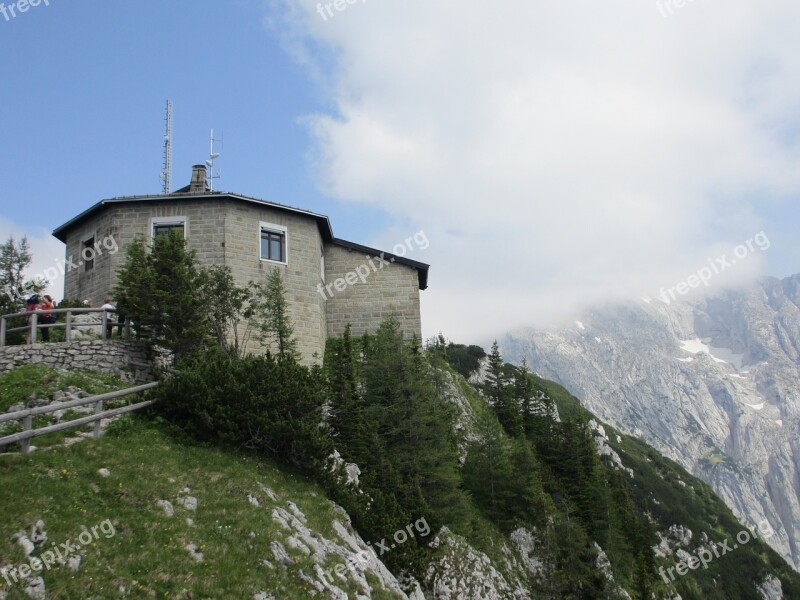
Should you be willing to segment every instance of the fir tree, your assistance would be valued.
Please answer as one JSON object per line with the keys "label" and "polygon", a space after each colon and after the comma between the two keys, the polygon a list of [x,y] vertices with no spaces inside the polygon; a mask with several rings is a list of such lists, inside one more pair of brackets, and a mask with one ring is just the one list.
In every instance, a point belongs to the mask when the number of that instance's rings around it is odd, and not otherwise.
{"label": "fir tree", "polygon": [[30,265],[32,261],[28,239],[24,236],[18,243],[12,236],[7,241],[0,245],[0,314],[6,314],[23,311],[25,305],[25,301],[28,296],[39,293],[45,289],[45,283],[42,279],[25,281],[24,272]]}
{"label": "fir tree", "polygon": [[298,355],[296,341],[293,337],[293,327],[289,313],[288,302],[286,298],[286,289],[279,269],[273,269],[267,278],[266,284],[256,284],[259,297],[255,304],[256,317],[259,321],[259,326],[263,343],[268,344],[274,343],[277,347],[278,357],[296,359]]}
{"label": "fir tree", "polygon": [[522,417],[519,405],[515,396],[513,387],[510,383],[506,374],[506,366],[499,351],[497,342],[495,339],[488,360],[488,367],[486,381],[484,385],[484,391],[502,426],[509,435],[516,436],[522,434]]}
{"label": "fir tree", "polygon": [[212,334],[204,306],[206,301],[200,294],[201,274],[194,252],[187,250],[184,238],[175,230],[166,235],[156,236],[149,251],[142,237],[135,239],[129,247],[125,263],[118,272],[118,282],[113,291],[118,310],[136,323],[140,332],[145,331],[153,342],[171,351],[178,362],[193,352],[205,347]]}
{"label": "fir tree", "polygon": [[508,441],[497,421],[493,418],[488,416],[481,419],[476,425],[476,431],[480,437],[480,441],[470,444],[463,470],[464,483],[475,501],[483,510],[489,519],[509,531],[511,524],[508,519],[508,509],[513,502],[513,491],[508,487],[513,478],[514,471],[510,456]]}
{"label": "fir tree", "polygon": [[236,286],[229,266],[212,266],[203,270],[200,285],[200,296],[205,299],[204,307],[207,319],[220,347],[236,356],[244,356],[251,334],[251,320],[254,315],[254,292],[252,284],[242,287]]}
{"label": "fir tree", "polygon": [[337,437],[337,447],[346,459],[357,464],[365,464],[368,455],[370,423],[367,422],[363,399],[359,390],[358,379],[358,363],[355,346],[351,333],[351,326],[348,324],[342,337],[329,339],[326,346],[325,368],[331,401],[331,412],[330,423]]}
{"label": "fir tree", "polygon": [[362,370],[366,415],[375,427],[370,446],[369,466],[384,471],[382,479],[387,488],[398,500],[401,506],[427,516],[435,523],[459,522],[464,509],[464,498],[459,489],[458,463],[452,429],[453,409],[437,396],[424,357],[413,342],[406,342],[396,320],[390,319],[382,323],[366,345]]}

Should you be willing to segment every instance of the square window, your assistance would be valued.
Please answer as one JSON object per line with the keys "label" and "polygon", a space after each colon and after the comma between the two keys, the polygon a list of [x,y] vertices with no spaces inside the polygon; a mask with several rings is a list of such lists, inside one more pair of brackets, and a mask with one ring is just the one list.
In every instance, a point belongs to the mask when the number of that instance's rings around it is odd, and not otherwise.
{"label": "square window", "polygon": [[262,224],[260,230],[260,256],[262,260],[266,260],[283,263],[287,263],[286,256],[286,242],[287,234],[284,228],[278,229]]}
{"label": "square window", "polygon": [[180,220],[176,219],[174,220],[152,221],[152,234],[153,238],[163,235],[167,235],[172,231],[178,231],[181,237],[185,239],[185,218],[180,218]]}

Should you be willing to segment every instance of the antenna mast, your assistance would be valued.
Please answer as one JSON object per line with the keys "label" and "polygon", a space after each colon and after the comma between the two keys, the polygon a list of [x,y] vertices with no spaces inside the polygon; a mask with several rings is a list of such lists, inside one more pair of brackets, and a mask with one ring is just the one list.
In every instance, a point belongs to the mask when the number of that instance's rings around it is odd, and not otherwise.
{"label": "antenna mast", "polygon": [[163,193],[166,195],[170,193],[171,189],[172,153],[172,122],[173,106],[172,101],[168,99],[166,102],[166,116],[165,120],[166,124],[164,142],[164,168],[160,177],[163,182]]}
{"label": "antenna mast", "polygon": [[213,127],[210,136],[210,158],[206,162],[206,164],[209,168],[209,174],[207,178],[209,190],[213,192],[213,180],[221,178],[221,168],[215,176],[214,172],[214,160],[220,157],[220,153],[214,151],[214,145],[215,141],[219,141],[222,146],[223,142],[222,138],[219,140],[215,140]]}

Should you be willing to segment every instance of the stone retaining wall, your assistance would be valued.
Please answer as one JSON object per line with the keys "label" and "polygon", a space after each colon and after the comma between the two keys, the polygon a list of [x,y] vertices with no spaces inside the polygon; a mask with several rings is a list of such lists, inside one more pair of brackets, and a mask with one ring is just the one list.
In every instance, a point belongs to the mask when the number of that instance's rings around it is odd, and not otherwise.
{"label": "stone retaining wall", "polygon": [[144,383],[152,381],[146,350],[143,343],[134,341],[116,341],[89,340],[83,341],[0,347],[0,374],[6,373],[20,366],[28,364],[40,364],[53,368],[80,369],[95,371],[118,377],[128,382]]}

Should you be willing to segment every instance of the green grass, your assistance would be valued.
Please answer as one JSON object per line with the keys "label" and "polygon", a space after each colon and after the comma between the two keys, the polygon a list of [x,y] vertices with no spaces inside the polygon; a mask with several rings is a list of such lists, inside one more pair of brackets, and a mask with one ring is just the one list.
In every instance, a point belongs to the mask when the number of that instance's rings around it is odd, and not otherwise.
{"label": "green grass", "polygon": [[0,376],[0,413],[7,411],[9,407],[19,402],[26,402],[34,394],[41,398],[48,397],[57,391],[64,390],[71,385],[92,394],[99,394],[131,386],[115,377],[90,371],[62,370],[50,368],[40,365],[26,365]]}
{"label": "green grass", "polygon": [[[72,386],[94,395],[125,388],[131,385],[115,377],[90,371],[52,369],[41,365],[26,365],[0,376],[0,414],[7,411],[13,405],[19,403],[27,404],[28,399],[33,395],[42,398],[49,398],[55,391],[63,391]],[[89,424],[84,426],[40,436],[32,439],[30,443],[38,448],[50,447],[62,443],[65,438],[73,436],[80,432],[91,431],[93,425]],[[21,423],[14,421],[0,424],[0,438],[23,430]],[[54,424],[54,419],[50,413],[33,417],[33,428],[39,428]],[[70,409],[64,413],[61,422],[70,421],[87,415]],[[104,409],[112,408],[126,404],[135,396],[104,403]],[[0,453],[20,451],[21,444],[18,443],[0,447]]]}
{"label": "green grass", "polygon": [[[253,456],[181,442],[158,425],[140,416],[125,416],[113,425],[102,439],[85,441],[71,447],[26,455],[0,455],[0,515],[0,563],[22,564],[22,550],[10,539],[15,532],[29,529],[39,519],[44,520],[50,542],[63,543],[77,538],[84,526],[90,528],[110,518],[117,534],[107,539],[102,535],[88,547],[77,575],[65,567],[56,567],[43,573],[49,599],[117,597],[123,585],[133,598],[251,598],[256,591],[268,591],[280,598],[310,598],[310,587],[298,578],[298,569],[312,575],[313,560],[285,544],[287,534],[271,518],[273,503],[258,487],[259,481],[275,491],[282,506],[292,499],[306,515],[310,529],[340,544],[331,525],[338,514],[319,488],[299,474]],[[268,544],[281,539],[297,564],[287,568],[277,564]],[[196,513],[185,510],[175,502],[184,486],[200,501]],[[205,556],[205,563],[195,563],[183,545],[194,542]],[[162,498],[175,504],[175,516],[169,519],[155,503]],[[348,578],[348,584],[336,583],[354,598],[357,584]],[[26,598],[18,586],[9,591],[9,600]],[[247,501],[248,492],[260,500],[261,506],[255,507]],[[372,596],[379,599],[396,597],[379,591]],[[112,471],[107,479],[97,473],[102,467]],[[265,568],[261,559],[269,559],[276,569]],[[326,569],[341,560],[329,557]],[[186,518],[194,518],[194,528],[187,524]]]}

